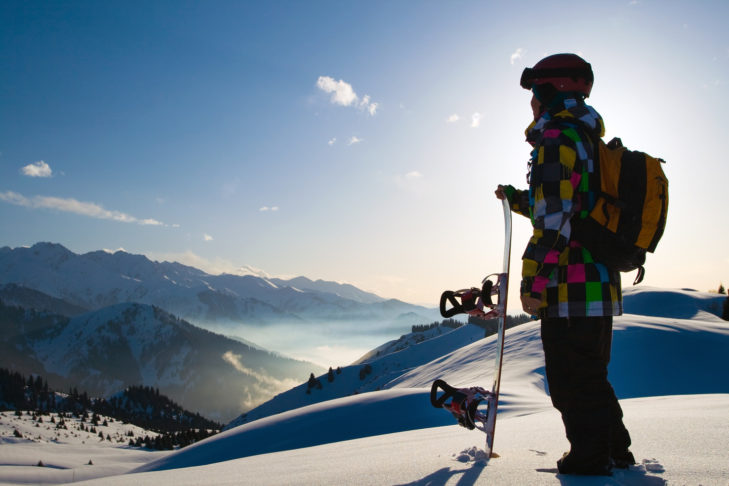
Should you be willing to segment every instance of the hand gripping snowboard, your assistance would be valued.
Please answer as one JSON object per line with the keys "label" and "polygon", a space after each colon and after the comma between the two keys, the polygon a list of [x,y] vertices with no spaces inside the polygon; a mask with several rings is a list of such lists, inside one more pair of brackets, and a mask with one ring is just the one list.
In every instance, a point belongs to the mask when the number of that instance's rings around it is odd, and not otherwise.
{"label": "hand gripping snowboard", "polygon": [[[449,385],[442,379],[438,379],[432,384],[430,397],[432,405],[437,408],[444,408],[453,414],[459,424],[471,430],[478,429],[486,433],[486,458],[493,456],[493,445],[503,359],[505,323],[507,304],[511,238],[511,211],[508,201],[504,198],[503,203],[505,230],[505,240],[502,273],[490,275],[484,279],[481,288],[473,288],[456,291],[445,291],[441,297],[440,310],[443,317],[449,318],[461,312],[484,319],[498,318],[494,382],[490,391],[480,387],[456,388]],[[493,295],[498,296],[496,305],[492,300]],[[452,306],[449,310],[448,303]]]}

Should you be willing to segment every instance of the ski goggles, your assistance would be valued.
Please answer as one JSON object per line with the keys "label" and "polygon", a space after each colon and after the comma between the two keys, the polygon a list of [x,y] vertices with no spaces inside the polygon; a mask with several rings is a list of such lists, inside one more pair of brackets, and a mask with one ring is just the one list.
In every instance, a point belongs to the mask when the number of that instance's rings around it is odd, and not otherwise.
{"label": "ski goggles", "polygon": [[540,84],[549,80],[569,78],[576,81],[578,78],[582,78],[590,85],[594,79],[593,73],[589,64],[583,68],[577,68],[573,67],[565,68],[542,68],[538,69],[532,68],[525,68],[521,75],[520,84],[522,88],[529,90],[536,84]]}

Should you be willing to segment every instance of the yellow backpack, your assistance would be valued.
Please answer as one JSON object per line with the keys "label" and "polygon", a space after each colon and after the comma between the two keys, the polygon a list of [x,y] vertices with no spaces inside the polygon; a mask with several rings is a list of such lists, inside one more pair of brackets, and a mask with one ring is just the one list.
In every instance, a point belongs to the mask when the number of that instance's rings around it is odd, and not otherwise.
{"label": "yellow backpack", "polygon": [[577,216],[573,222],[575,238],[589,250],[596,261],[605,264],[608,268],[623,272],[639,269],[634,285],[642,281],[645,271],[643,267],[647,252],[654,252],[665,228],[668,205],[668,182],[661,165],[666,162],[642,152],[627,150],[619,138],[614,138],[607,144],[597,138],[597,178],[600,186],[591,188],[596,194],[596,200],[586,216]]}

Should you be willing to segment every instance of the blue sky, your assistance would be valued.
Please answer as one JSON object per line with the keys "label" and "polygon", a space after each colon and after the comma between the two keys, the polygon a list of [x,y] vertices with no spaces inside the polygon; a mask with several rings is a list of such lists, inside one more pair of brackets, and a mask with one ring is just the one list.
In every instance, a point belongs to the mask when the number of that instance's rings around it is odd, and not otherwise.
{"label": "blue sky", "polygon": [[[0,245],[14,247],[53,240],[76,252],[121,248],[159,260],[177,260],[214,272],[233,272],[246,264],[276,276],[302,276],[347,282],[387,297],[435,305],[442,290],[477,285],[483,276],[501,269],[502,211],[492,192],[499,182],[524,186],[529,149],[522,132],[530,120],[529,94],[518,86],[521,69],[554,52],[577,52],[592,63],[597,79],[589,102],[604,116],[609,137],[620,136],[626,145],[666,159],[671,195],[668,228],[656,254],[649,256],[645,285],[710,289],[729,284],[725,143],[729,65],[729,2],[640,0],[611,2],[567,2],[456,2],[300,1],[2,2],[0,17]],[[512,269],[519,274],[520,256],[530,231],[527,220],[515,220]]]}

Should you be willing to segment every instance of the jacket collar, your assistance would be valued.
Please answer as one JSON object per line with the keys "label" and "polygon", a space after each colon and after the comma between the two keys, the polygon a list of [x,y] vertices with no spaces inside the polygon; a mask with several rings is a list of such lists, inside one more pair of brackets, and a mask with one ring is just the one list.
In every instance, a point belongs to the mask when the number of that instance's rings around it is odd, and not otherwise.
{"label": "jacket collar", "polygon": [[528,141],[533,144],[541,136],[549,122],[557,119],[581,124],[589,130],[593,131],[597,135],[601,137],[604,136],[605,131],[603,119],[592,107],[588,105],[582,100],[568,98],[556,104],[529,125],[525,132]]}

